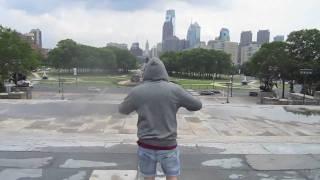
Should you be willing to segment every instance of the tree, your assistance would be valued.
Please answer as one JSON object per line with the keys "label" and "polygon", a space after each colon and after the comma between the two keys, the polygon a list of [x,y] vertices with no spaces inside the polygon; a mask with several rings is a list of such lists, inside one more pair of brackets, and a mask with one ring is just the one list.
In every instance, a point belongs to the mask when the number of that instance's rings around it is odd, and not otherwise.
{"label": "tree", "polygon": [[167,52],[162,55],[161,59],[165,64],[169,74],[173,75],[177,74],[178,76],[185,77],[190,77],[207,78],[207,79],[211,78],[213,74],[229,74],[231,67],[231,59],[230,55],[225,53],[222,51],[210,50],[197,48],[189,50],[180,52]]}
{"label": "tree", "polygon": [[161,57],[161,59],[165,65],[168,72],[170,76],[173,75],[174,70],[175,71],[179,71],[178,56],[176,53],[172,52],[168,52],[164,53]]}
{"label": "tree", "polygon": [[75,67],[81,68],[96,69],[100,69],[110,71],[116,71],[119,69],[123,72],[128,73],[129,69],[133,69],[137,67],[137,59],[132,55],[131,55],[129,51],[117,48],[113,48],[106,47],[100,48],[79,44],[74,41],[70,39],[66,39],[58,42],[57,47],[50,51],[48,59],[51,65],[57,68],[64,68],[69,69]]}
{"label": "tree", "polygon": [[51,65],[57,68],[72,68],[76,66],[78,54],[78,47],[75,41],[74,41],[70,39],[66,39],[58,42],[57,47],[50,51],[48,57],[48,61],[49,61]]}
{"label": "tree", "polygon": [[[310,29],[308,30],[303,30],[291,32],[288,36],[287,43],[288,41],[288,50],[291,57],[297,60],[297,65],[299,69],[308,68],[313,70],[313,74],[308,78],[309,80],[308,82],[309,86],[307,89],[308,94],[312,94],[316,90],[320,90],[320,31],[317,29]],[[297,75],[296,80],[301,82],[302,78],[303,77]],[[316,83],[316,87],[312,88],[312,83]]]}
{"label": "tree", "polygon": [[26,41],[22,40],[17,32],[7,28],[0,26],[0,88],[3,87],[3,81],[9,78],[10,74],[15,73],[21,73],[26,74],[30,71],[38,66],[40,62],[40,54],[32,49],[30,45]]}
{"label": "tree", "polygon": [[283,91],[282,96],[284,99],[284,87],[285,81],[289,80],[293,80],[296,75],[297,69],[296,65],[296,61],[292,58],[290,56],[287,48],[288,44],[284,42],[273,42],[271,43],[265,44],[261,47],[257,53],[255,53],[248,63],[245,66],[250,74],[258,77],[265,83],[264,90],[270,91],[272,90],[273,80],[277,79],[281,79],[283,86]]}
{"label": "tree", "polygon": [[114,47],[108,47],[104,49],[112,50],[110,51],[114,52],[116,59],[116,65],[117,69],[120,69],[120,71],[127,73],[129,69],[133,69],[137,68],[137,62],[138,64],[136,57],[134,56],[127,50],[122,49]]}

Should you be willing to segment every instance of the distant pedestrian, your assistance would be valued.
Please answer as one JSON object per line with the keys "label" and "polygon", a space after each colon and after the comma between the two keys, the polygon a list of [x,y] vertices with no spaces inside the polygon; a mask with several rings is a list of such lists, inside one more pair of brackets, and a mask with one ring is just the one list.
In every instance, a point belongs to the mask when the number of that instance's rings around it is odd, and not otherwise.
{"label": "distant pedestrian", "polygon": [[177,126],[176,113],[180,107],[184,107],[188,110],[195,111],[202,109],[202,102],[196,98],[179,86],[171,82],[170,84],[168,75],[164,65],[158,58],[152,58],[146,65],[144,70],[143,83],[133,89],[120,105],[119,108],[119,112],[123,114],[128,114],[134,111],[138,113],[138,146],[138,154],[139,168],[141,173],[145,179],[150,180],[155,179],[156,173],[156,165],[159,162],[166,176],[167,180],[176,180],[180,174],[180,166],[179,151],[177,147]]}

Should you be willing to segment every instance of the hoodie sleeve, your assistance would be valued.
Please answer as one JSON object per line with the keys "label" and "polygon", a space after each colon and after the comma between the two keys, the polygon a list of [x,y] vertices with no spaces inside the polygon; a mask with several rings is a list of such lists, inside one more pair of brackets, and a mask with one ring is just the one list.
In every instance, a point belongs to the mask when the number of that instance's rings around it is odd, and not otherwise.
{"label": "hoodie sleeve", "polygon": [[197,111],[201,109],[202,108],[202,104],[201,101],[193,96],[188,92],[180,87],[179,89],[180,89],[178,96],[179,96],[179,103],[181,107],[185,107],[187,110],[192,111]]}
{"label": "hoodie sleeve", "polygon": [[134,111],[136,110],[135,102],[133,93],[131,91],[126,98],[124,100],[119,106],[119,113],[124,114],[129,114]]}

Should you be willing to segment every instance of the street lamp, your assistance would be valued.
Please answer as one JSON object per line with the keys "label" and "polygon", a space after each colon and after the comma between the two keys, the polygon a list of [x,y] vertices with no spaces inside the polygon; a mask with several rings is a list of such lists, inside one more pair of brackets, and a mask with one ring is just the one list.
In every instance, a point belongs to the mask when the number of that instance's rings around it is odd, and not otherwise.
{"label": "street lamp", "polygon": [[272,91],[273,85],[273,77],[275,72],[278,71],[279,68],[276,66],[269,66],[268,69],[270,72],[270,81],[272,82],[269,82],[271,83],[267,82],[269,87],[270,85],[272,86],[268,88],[270,88],[270,91]]}
{"label": "street lamp", "polygon": [[212,76],[212,91],[214,91],[214,85],[215,81],[214,74]]}
{"label": "street lamp", "polygon": [[307,75],[311,75],[312,73],[312,69],[300,69],[300,74],[303,75],[304,79],[303,84],[303,94],[304,92],[303,101],[304,106],[305,104],[305,98],[306,90],[305,85],[306,77]]}
{"label": "street lamp", "polygon": [[227,96],[226,103],[230,103],[229,100],[229,93],[230,89],[229,91],[231,83],[232,82],[228,82],[226,83],[227,87]]}
{"label": "street lamp", "polygon": [[234,63],[232,63],[232,67],[231,78],[231,96],[230,97],[234,96],[233,95],[233,83],[234,69]]}
{"label": "street lamp", "polygon": [[15,64],[14,68],[15,72],[14,71],[15,75],[14,73],[15,76],[14,83],[17,85],[19,74],[18,72],[20,71],[21,61],[21,59],[14,59],[12,60],[13,64]]}
{"label": "street lamp", "polygon": [[60,73],[61,70],[59,66],[58,73],[58,81],[59,95],[61,92],[61,71]]}

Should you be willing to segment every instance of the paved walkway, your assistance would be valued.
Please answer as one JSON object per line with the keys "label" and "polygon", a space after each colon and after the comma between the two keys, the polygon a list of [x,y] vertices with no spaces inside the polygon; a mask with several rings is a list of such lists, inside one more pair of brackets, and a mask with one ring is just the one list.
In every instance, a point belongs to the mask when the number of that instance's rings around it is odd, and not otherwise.
{"label": "paved walkway", "polygon": [[[107,175],[116,179],[135,179],[137,175],[136,148],[136,131],[137,115],[124,116],[117,113],[117,107],[124,94],[105,94],[106,101],[68,100],[19,100],[0,100],[0,179],[11,180],[26,179],[71,180],[104,179]],[[259,179],[263,180],[294,179],[317,180],[320,170],[320,107],[312,106],[272,106],[229,104],[217,104],[207,98],[202,100],[205,108],[198,112],[191,112],[181,109],[178,114],[178,124],[179,142],[182,153],[181,157],[183,166],[181,179]]]}
{"label": "paved walkway", "polygon": [[[108,179],[112,180],[116,179],[129,180],[138,179],[139,175],[137,171],[136,145],[117,144],[107,148],[95,147],[62,147],[39,151],[14,152],[10,151],[4,151],[0,152],[0,179],[10,180],[27,179],[37,180],[41,179],[50,180],[104,180]],[[317,180],[320,176],[320,155],[275,155],[215,154],[209,148],[205,149],[190,147],[180,147],[182,170],[180,178],[184,180],[193,180],[197,179],[208,180],[232,179],[273,180],[283,179],[290,180]],[[163,172],[158,168],[158,179],[164,179]]]}

